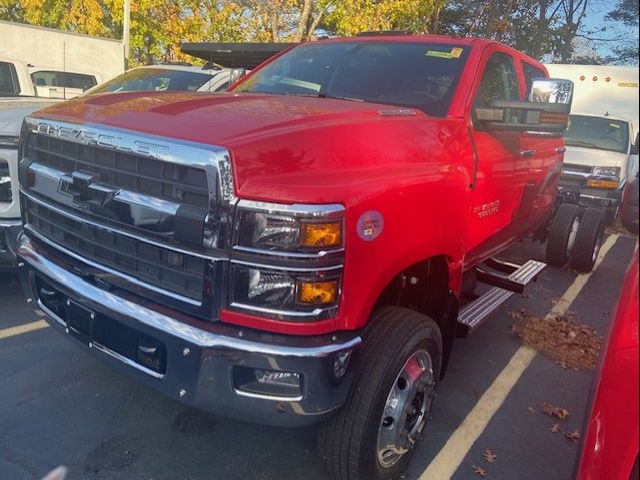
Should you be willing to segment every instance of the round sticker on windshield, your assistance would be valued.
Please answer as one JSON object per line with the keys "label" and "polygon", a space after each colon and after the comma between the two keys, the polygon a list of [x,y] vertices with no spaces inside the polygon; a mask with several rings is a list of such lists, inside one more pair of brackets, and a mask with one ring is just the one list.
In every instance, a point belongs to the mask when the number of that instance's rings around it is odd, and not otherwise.
{"label": "round sticker on windshield", "polygon": [[379,211],[368,211],[359,218],[357,225],[357,231],[360,238],[366,241],[371,241],[376,239],[382,232],[384,225],[383,217]]}

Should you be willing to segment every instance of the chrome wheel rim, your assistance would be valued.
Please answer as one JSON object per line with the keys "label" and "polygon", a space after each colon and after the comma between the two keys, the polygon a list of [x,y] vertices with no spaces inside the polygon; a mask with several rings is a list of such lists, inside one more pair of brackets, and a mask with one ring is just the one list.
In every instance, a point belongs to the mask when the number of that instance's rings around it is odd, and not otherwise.
{"label": "chrome wheel rim", "polygon": [[397,376],[387,396],[378,431],[377,444],[377,458],[380,465],[384,468],[389,468],[396,464],[420,439],[431,408],[435,390],[435,383],[432,360],[427,350],[421,349],[413,353],[407,360]]}
{"label": "chrome wheel rim", "polygon": [[568,257],[570,256],[574,246],[580,224],[580,220],[577,216],[573,222],[571,228],[568,239],[566,252]]}

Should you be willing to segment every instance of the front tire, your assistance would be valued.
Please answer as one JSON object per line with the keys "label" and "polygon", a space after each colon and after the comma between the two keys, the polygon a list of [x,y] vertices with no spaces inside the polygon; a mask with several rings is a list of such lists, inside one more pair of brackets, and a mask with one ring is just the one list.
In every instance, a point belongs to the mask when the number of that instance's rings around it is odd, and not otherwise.
{"label": "front tire", "polygon": [[364,345],[356,362],[354,380],[348,399],[340,412],[320,427],[318,439],[318,450],[331,477],[335,480],[383,480],[397,478],[406,468],[415,446],[422,437],[424,427],[430,411],[442,362],[442,341],[439,328],[433,320],[412,310],[396,307],[386,307],[374,313],[364,334]]}

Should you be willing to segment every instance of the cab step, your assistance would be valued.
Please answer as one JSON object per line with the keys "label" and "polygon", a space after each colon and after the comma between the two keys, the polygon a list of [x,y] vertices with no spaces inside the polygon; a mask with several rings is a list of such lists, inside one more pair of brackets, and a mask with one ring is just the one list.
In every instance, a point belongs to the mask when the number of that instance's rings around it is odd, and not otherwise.
{"label": "cab step", "polygon": [[482,324],[486,318],[515,293],[522,293],[526,285],[536,278],[539,273],[546,267],[545,263],[534,260],[530,260],[520,266],[492,260],[485,264],[495,270],[506,272],[511,271],[509,275],[505,276],[479,268],[476,273],[478,281],[494,286],[478,298],[464,306],[460,311],[458,317],[458,323],[463,335],[472,331]]}

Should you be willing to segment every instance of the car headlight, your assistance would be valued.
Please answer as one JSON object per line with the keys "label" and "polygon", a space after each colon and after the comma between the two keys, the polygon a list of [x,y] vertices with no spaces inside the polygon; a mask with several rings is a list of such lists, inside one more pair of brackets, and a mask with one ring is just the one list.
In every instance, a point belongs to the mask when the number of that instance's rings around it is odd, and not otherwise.
{"label": "car headlight", "polygon": [[618,189],[621,171],[621,167],[611,167],[607,166],[599,167],[598,166],[593,168],[592,175],[587,180],[587,186],[589,187],[609,189]]}
{"label": "car headlight", "polygon": [[592,172],[593,176],[599,176],[608,177],[619,178],[621,173],[621,167],[603,166],[594,167]]}
{"label": "car headlight", "polygon": [[283,205],[241,200],[237,208],[229,290],[230,294],[229,307],[236,310],[242,310],[257,315],[286,320],[311,321],[329,318],[336,315],[339,303],[344,249],[344,208],[339,205]]}

